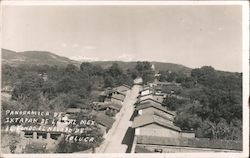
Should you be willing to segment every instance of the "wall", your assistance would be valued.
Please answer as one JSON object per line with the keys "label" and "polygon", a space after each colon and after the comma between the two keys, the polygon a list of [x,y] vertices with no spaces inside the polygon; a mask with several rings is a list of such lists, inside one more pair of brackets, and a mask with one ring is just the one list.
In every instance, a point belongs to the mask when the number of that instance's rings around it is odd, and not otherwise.
{"label": "wall", "polygon": [[193,133],[187,132],[189,133],[185,132],[181,132],[180,135],[181,137],[190,138],[195,138],[195,133]]}
{"label": "wall", "polygon": [[148,90],[145,90],[141,92],[141,95],[146,95],[150,93],[150,92],[149,88]]}
{"label": "wall", "polygon": [[180,133],[171,129],[166,128],[156,124],[150,124],[142,127],[136,128],[139,130],[136,130],[136,134],[140,133],[138,134],[140,135],[151,136],[168,137],[176,138],[180,136]]}

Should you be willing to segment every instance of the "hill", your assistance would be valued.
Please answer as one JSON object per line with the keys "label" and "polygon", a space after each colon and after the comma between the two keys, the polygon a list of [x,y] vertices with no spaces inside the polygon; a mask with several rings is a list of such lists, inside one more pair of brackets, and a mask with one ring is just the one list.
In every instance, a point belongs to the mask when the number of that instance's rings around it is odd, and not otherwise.
{"label": "hill", "polygon": [[[50,65],[65,66],[68,64],[73,64],[79,66],[81,62],[79,61],[72,60],[68,58],[53,54],[53,53],[45,51],[31,51],[17,52],[10,50],[6,49],[2,49],[2,64],[8,64],[13,66],[17,66],[21,64],[34,65]],[[186,66],[170,63],[156,62],[152,62],[150,63],[155,65],[155,70],[157,71],[164,70],[168,70],[187,73],[188,75],[191,71],[191,68],[185,67]],[[107,68],[109,67],[115,62],[124,70],[131,69],[135,67],[136,63],[136,61],[127,62],[122,61],[96,61],[91,63],[102,67],[103,68]]]}
{"label": "hill", "polygon": [[[156,71],[167,70],[173,71],[176,72],[182,72],[187,74],[191,74],[190,73],[192,69],[184,66],[182,65],[170,63],[156,62],[151,62],[149,63],[154,64],[155,68]],[[96,61],[91,63],[101,66],[103,68],[107,68],[109,67],[115,62],[124,70],[131,69],[135,67],[136,65],[136,61],[128,62],[118,61]]]}
{"label": "hill", "polygon": [[17,66],[21,64],[36,65],[51,65],[65,66],[68,64],[72,64],[79,65],[80,63],[76,61],[68,59],[68,58],[56,55],[50,52],[42,51],[31,51],[17,52],[5,49],[2,49],[2,64],[8,64],[13,66]]}

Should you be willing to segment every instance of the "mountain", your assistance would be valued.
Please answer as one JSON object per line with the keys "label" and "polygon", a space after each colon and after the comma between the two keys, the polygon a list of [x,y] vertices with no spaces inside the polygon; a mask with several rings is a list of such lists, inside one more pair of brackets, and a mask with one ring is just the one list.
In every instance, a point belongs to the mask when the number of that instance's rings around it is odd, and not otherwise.
{"label": "mountain", "polygon": [[54,53],[43,51],[31,51],[17,52],[5,49],[2,49],[2,64],[8,64],[13,66],[17,66],[21,64],[38,65],[52,65],[65,66],[68,64],[72,64],[79,65],[80,63],[80,62],[69,59],[68,58],[53,54]]}
{"label": "mountain", "polygon": [[[175,72],[182,72],[187,74],[191,74],[190,73],[192,69],[182,65],[178,64],[169,63],[157,62],[153,61],[155,62],[149,62],[155,66],[155,70],[158,71],[164,70],[162,71],[169,70]],[[136,61],[127,62],[121,61],[96,61],[91,63],[101,66],[103,68],[107,68],[111,66],[114,62],[118,64],[123,70],[131,69],[136,66]]]}
{"label": "mountain", "polygon": [[[13,66],[17,66],[21,64],[36,65],[51,65],[65,66],[68,64],[74,64],[78,66],[82,63],[80,61],[72,60],[68,58],[53,54],[53,53],[45,51],[31,51],[17,52],[5,49],[2,49],[2,63],[4,64],[8,64]],[[170,63],[156,62],[151,62],[151,64],[154,64],[155,68],[156,71],[165,70],[169,70],[177,72],[183,72],[188,74],[191,72],[191,68],[186,67],[182,65]],[[121,61],[93,61],[92,64],[98,65],[102,67],[103,68],[107,68],[111,66],[114,62],[117,63],[125,72],[125,70],[134,68],[136,64],[136,61],[127,62]]]}

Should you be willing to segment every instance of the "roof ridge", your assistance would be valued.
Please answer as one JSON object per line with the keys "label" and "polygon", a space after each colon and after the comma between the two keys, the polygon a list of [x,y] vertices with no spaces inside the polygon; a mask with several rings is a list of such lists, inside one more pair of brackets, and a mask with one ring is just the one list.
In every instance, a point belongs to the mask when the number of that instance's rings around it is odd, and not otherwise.
{"label": "roof ridge", "polygon": [[160,105],[150,104],[146,104],[140,105],[140,102],[139,105],[135,108],[138,110],[139,109],[143,109],[145,108],[140,108],[141,106],[152,107],[156,108],[157,109],[161,110],[174,116],[175,116],[175,114],[167,109],[168,108],[164,108],[164,107]]}

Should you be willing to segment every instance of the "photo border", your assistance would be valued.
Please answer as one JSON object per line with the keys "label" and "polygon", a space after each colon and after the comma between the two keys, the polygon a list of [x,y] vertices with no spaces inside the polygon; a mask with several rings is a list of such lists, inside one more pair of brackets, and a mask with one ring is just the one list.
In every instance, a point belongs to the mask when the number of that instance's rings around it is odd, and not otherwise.
{"label": "photo border", "polygon": [[[172,153],[150,154],[131,153],[123,154],[106,153],[98,154],[97,153],[91,154],[69,154],[71,153],[63,154],[4,154],[0,155],[0,157],[19,157],[17,158],[28,157],[32,158],[35,157],[51,157],[55,158],[68,157],[79,157],[83,158],[88,157],[100,158],[98,157],[106,158],[122,157],[126,158],[133,157],[137,158],[142,157],[148,158],[149,157],[157,157],[161,158],[170,157],[179,157],[177,158],[188,157],[249,157],[249,94],[249,1],[3,1],[0,2],[1,6],[1,14],[0,21],[2,18],[2,7],[10,5],[23,6],[58,6],[56,5],[63,6],[110,6],[108,5],[117,6],[123,5],[126,6],[134,6],[168,5],[242,5],[242,68],[243,78],[242,82],[243,102],[242,109],[243,107],[243,151],[240,153]],[[3,35],[2,29],[0,35]]]}

